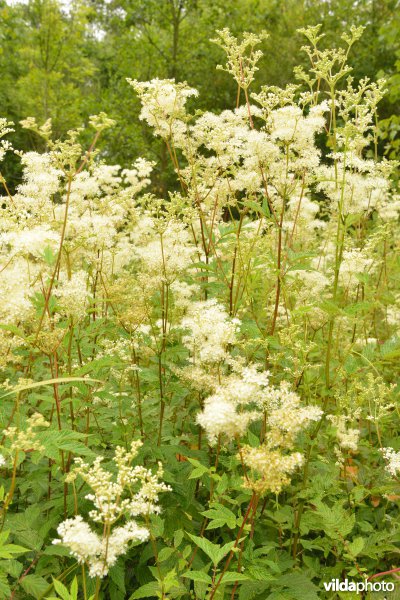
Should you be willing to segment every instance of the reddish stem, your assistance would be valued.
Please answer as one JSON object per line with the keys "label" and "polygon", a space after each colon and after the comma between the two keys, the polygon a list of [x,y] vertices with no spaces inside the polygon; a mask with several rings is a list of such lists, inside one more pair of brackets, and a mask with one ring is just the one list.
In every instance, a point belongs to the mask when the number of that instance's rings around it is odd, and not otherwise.
{"label": "reddish stem", "polygon": [[369,581],[375,578],[385,575],[391,574],[400,571],[400,567],[393,569],[375,574],[368,577],[367,581]]}

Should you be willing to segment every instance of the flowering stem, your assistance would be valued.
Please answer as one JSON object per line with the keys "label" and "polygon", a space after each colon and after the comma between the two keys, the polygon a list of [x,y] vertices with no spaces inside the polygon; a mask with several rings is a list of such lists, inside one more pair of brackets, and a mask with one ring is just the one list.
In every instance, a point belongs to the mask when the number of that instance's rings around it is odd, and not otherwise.
{"label": "flowering stem", "polygon": [[274,310],[272,322],[269,334],[272,336],[274,334],[277,318],[278,313],[280,296],[281,288],[281,265],[282,243],[282,230],[283,218],[284,210],[282,209],[280,221],[278,228],[278,244],[277,265],[277,269],[278,273],[277,275],[276,292]]}
{"label": "flowering stem", "polygon": [[245,514],[242,521],[240,528],[236,537],[234,545],[229,554],[224,566],[223,570],[220,575],[216,583],[213,587],[210,593],[209,600],[213,599],[218,588],[222,581],[224,575],[228,569],[233,557],[235,550],[238,546],[239,541],[243,532],[245,525],[250,515],[252,509],[255,503],[258,502],[258,499],[254,491],[250,500]]}
{"label": "flowering stem", "polygon": [[[336,244],[333,291],[333,302],[336,302],[340,268],[342,260],[345,236],[345,230],[342,226],[343,216],[343,211],[346,165],[345,156],[344,154],[343,176],[341,184],[341,193],[338,208],[337,223]],[[335,320],[335,315],[331,315],[329,322],[328,339],[325,366],[325,381],[326,389],[330,390],[330,368],[331,350],[333,338],[333,332]]]}
{"label": "flowering stem", "polygon": [[84,596],[84,600],[87,600],[87,594],[86,579],[85,566],[82,562],[81,568],[82,572],[82,583]]}
{"label": "flowering stem", "polygon": [[76,169],[75,175],[79,174],[88,162],[90,159],[91,154],[93,151],[95,147],[100,135],[100,131],[97,131],[89,148],[86,154],[77,170]]}
{"label": "flowering stem", "polygon": [[[258,496],[253,503],[252,513],[250,520],[250,539],[253,539],[254,533],[255,516],[256,516],[259,500]],[[238,559],[237,572],[240,573],[244,546],[244,539],[240,545],[240,547]],[[235,580],[235,583],[231,593],[231,600],[234,600],[237,587],[239,582]],[[248,480],[247,474],[246,477]]]}
{"label": "flowering stem", "polygon": [[101,586],[101,578],[97,576],[96,579],[96,585],[95,589],[94,600],[98,600]]}
{"label": "flowering stem", "polygon": [[162,357],[161,353],[158,353],[158,374],[159,380],[160,402],[159,428],[158,435],[157,446],[161,446],[162,434],[163,422],[165,410],[165,402],[163,392],[162,366]]}
{"label": "flowering stem", "polygon": [[[168,313],[169,307],[169,284],[163,281],[161,288],[161,306],[162,328],[162,339],[161,348],[158,354],[158,370],[160,394],[160,405],[159,428],[157,446],[161,446],[162,436],[162,432],[165,409],[165,406],[163,375],[164,369],[162,363],[162,357],[166,350],[167,336]],[[163,263],[163,270],[164,278],[166,278],[166,267],[162,235],[161,234],[160,239]]]}
{"label": "flowering stem", "polygon": [[[218,440],[214,467],[215,474],[217,472],[218,464],[219,464],[219,460],[221,445],[221,434],[218,435]],[[212,502],[214,493],[214,481],[215,480],[211,479],[210,484],[210,493],[209,504]]]}
{"label": "flowering stem", "polygon": [[2,531],[4,526],[7,511],[12,501],[15,489],[16,483],[16,476],[18,465],[18,459],[19,451],[20,450],[16,449],[14,458],[13,465],[12,479],[10,489],[7,495],[3,505],[2,510],[1,524],[0,531]]}
{"label": "flowering stem", "polygon": [[49,286],[45,295],[44,301],[44,305],[36,332],[33,344],[37,343],[45,315],[47,311],[51,294],[55,279],[60,267],[61,261],[62,250],[64,242],[66,231],[67,221],[70,199],[71,192],[71,188],[73,176],[70,174],[68,178],[66,200],[63,224],[62,227],[59,247],[55,267],[51,277]]}
{"label": "flowering stem", "polygon": [[375,578],[385,575],[394,574],[392,573],[400,572],[400,567],[398,567],[390,570],[371,575],[372,576],[368,577],[367,581],[370,581]]}
{"label": "flowering stem", "polygon": [[244,462],[242,449],[239,438],[237,438],[237,442],[241,464],[243,469],[243,474],[246,480],[249,481],[249,478],[248,478],[246,466]]}
{"label": "flowering stem", "polygon": [[144,438],[144,426],[142,412],[142,404],[141,395],[140,382],[138,370],[138,361],[134,347],[132,350],[133,356],[132,361],[135,366],[135,372],[134,376],[137,398],[137,404],[138,410],[139,424],[141,435],[142,441]]}
{"label": "flowering stem", "polygon": [[150,540],[153,551],[155,561],[161,587],[162,600],[166,599],[165,598],[164,585],[163,579],[164,579],[160,566],[157,547],[156,541],[152,533],[150,525],[150,520],[148,515],[146,513],[145,518],[146,524],[149,532]]}
{"label": "flowering stem", "polygon": [[[302,483],[302,489],[305,489],[308,477],[308,472],[314,441],[322,425],[323,417],[317,422],[313,431],[310,436],[310,443],[307,450],[304,465]],[[294,527],[293,531],[294,533],[292,547],[292,556],[295,561],[297,558],[297,550],[299,538],[301,520],[304,508],[305,500],[301,499],[294,521]],[[330,397],[326,395],[322,409],[323,413],[325,412]]]}
{"label": "flowering stem", "polygon": [[232,264],[231,279],[229,285],[229,313],[232,317],[234,311],[233,292],[234,287],[235,271],[239,244],[240,234],[245,214],[246,211],[241,211],[240,218],[236,233],[236,240],[233,257]]}
{"label": "flowering stem", "polygon": [[31,563],[27,568],[20,576],[17,581],[15,586],[12,591],[11,596],[10,594],[9,600],[13,600],[14,597],[20,583],[29,573],[39,560],[40,556],[36,556]]}

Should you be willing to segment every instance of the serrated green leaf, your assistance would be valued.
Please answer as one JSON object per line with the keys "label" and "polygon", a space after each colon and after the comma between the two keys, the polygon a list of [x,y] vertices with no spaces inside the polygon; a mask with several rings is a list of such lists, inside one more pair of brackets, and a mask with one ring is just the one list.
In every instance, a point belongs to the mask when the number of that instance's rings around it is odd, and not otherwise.
{"label": "serrated green leaf", "polygon": [[322,502],[316,500],[315,503],[317,507],[316,515],[321,521],[321,527],[330,538],[335,539],[341,539],[346,537],[353,529],[355,522],[355,517],[354,513],[349,514],[342,506],[342,502],[339,502],[330,507]]}
{"label": "serrated green leaf", "polygon": [[126,590],[125,581],[125,567],[122,561],[119,562],[110,569],[109,574],[110,579],[112,580],[119,590],[120,590],[125,594]]}
{"label": "serrated green leaf", "polygon": [[42,577],[35,574],[25,576],[21,581],[20,584],[26,593],[31,596],[38,600],[43,596],[49,588],[48,582]]}
{"label": "serrated green leaf", "polygon": [[25,552],[29,552],[29,550],[21,546],[13,544],[6,544],[1,546],[0,547],[0,558],[2,558],[7,559],[12,558],[13,554],[21,554]]}
{"label": "serrated green leaf", "polygon": [[[268,583],[256,581],[258,582],[247,581],[243,583],[240,588],[239,593],[238,600],[252,600],[258,596],[266,591],[268,587]],[[267,598],[266,594],[264,597]]]}
{"label": "serrated green leaf", "polygon": [[205,538],[203,538],[189,534],[187,534],[198,547],[204,551],[211,560],[216,566],[222,559],[232,548],[236,543],[233,541],[228,543],[221,547],[221,546],[214,544]]}
{"label": "serrated green leaf", "polygon": [[8,583],[7,578],[4,574],[5,573],[0,573],[0,600],[7,600],[9,599],[11,594],[11,590]]}
{"label": "serrated green leaf", "polygon": [[275,583],[283,588],[287,588],[295,593],[295,598],[299,600],[319,600],[319,589],[314,585],[310,579],[300,572],[289,572],[279,578]]}
{"label": "serrated green leaf", "polygon": [[53,581],[54,587],[58,595],[63,600],[71,600],[71,597],[68,590],[61,582],[56,579],[53,579]]}
{"label": "serrated green leaf", "polygon": [[77,579],[78,578],[74,577],[70,589],[70,593],[72,600],[77,600],[78,592],[78,584]]}
{"label": "serrated green leaf", "polygon": [[174,540],[174,544],[175,548],[178,548],[180,545],[183,539],[184,535],[184,531],[181,529],[180,529],[176,531],[175,530],[173,538]]}
{"label": "serrated green leaf", "polygon": [[362,537],[358,537],[351,541],[353,542],[348,544],[347,549],[350,554],[354,557],[356,557],[363,550],[365,543],[364,539]]}
{"label": "serrated green leaf", "polygon": [[188,479],[194,479],[201,478],[204,474],[208,472],[208,468],[204,467],[205,466],[201,466],[194,469],[189,476]]}
{"label": "serrated green leaf", "polygon": [[43,454],[47,457],[56,460],[58,459],[60,450],[83,456],[94,456],[94,452],[84,444],[81,440],[85,438],[84,434],[71,430],[62,429],[64,430],[47,430],[36,433],[38,439],[44,448]]}
{"label": "serrated green leaf", "polygon": [[249,576],[243,573],[226,571],[228,572],[225,572],[222,579],[222,583],[226,583],[240,581],[247,581],[251,578]]}
{"label": "serrated green leaf", "polygon": [[194,581],[203,582],[203,583],[212,584],[212,578],[206,573],[202,571],[188,571],[182,575],[183,577],[188,578]]}
{"label": "serrated green leaf", "polygon": [[159,583],[154,581],[146,584],[142,586],[137,590],[130,596],[129,600],[135,600],[145,598],[157,597],[157,593],[160,588]]}
{"label": "serrated green leaf", "polygon": [[175,548],[167,547],[165,547],[161,549],[158,555],[159,562],[163,562],[167,560],[175,551]]}

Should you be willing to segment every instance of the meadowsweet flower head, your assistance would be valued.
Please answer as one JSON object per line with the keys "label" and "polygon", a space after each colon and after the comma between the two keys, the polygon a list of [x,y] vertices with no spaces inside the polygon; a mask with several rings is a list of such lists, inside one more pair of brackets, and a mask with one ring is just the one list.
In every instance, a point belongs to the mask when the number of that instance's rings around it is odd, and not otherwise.
{"label": "meadowsweet flower head", "polygon": [[263,404],[264,396],[268,393],[269,379],[269,372],[258,370],[257,365],[252,364],[244,366],[234,361],[230,361],[234,371],[231,375],[222,378],[222,382],[215,387],[214,393],[206,398],[203,411],[197,415],[197,422],[206,432],[211,445],[215,443],[221,434],[224,440],[231,440],[244,435],[250,423],[261,418],[260,408]]}
{"label": "meadowsweet flower head", "polygon": [[[76,476],[80,476],[93,491],[85,496],[95,506],[88,514],[94,523],[102,523],[101,534],[96,533],[84,519],[79,515],[60,524],[57,530],[60,537],[52,543],[66,545],[78,562],[87,564],[90,577],[105,577],[118,558],[126,552],[130,542],[144,542],[150,537],[147,527],[140,526],[131,517],[158,513],[160,509],[157,505],[160,492],[169,491],[170,487],[160,480],[163,475],[162,465],[160,463],[156,473],[142,466],[131,466],[142,444],[140,441],[133,441],[129,450],[119,446],[116,447],[113,459],[117,472],[115,477],[112,472],[103,468],[103,457],[97,457],[91,466],[79,458],[75,460],[75,466],[67,476],[68,482],[73,482]],[[125,518],[125,522],[115,527],[116,522],[120,523]]]}
{"label": "meadowsweet flower head", "polygon": [[102,464],[104,460],[102,456],[97,457],[92,465],[87,464],[80,458],[75,459],[74,472],[82,478],[93,491],[85,497],[94,503],[94,509],[90,511],[89,515],[93,521],[111,525],[122,516],[127,514],[134,516],[145,515],[160,512],[157,504],[160,492],[169,491],[170,487],[158,480],[164,475],[160,464],[156,473],[139,465],[135,467],[131,465],[141,445],[141,441],[133,441],[129,451],[117,445],[113,461],[117,468],[117,474],[114,478],[112,472],[103,468]]}
{"label": "meadowsweet flower head", "polygon": [[265,442],[259,446],[253,447],[246,445],[241,449],[240,458],[251,470],[251,475],[243,480],[244,487],[251,489],[259,495],[264,495],[268,492],[279,493],[284,487],[290,483],[292,473],[303,463],[303,457],[301,453],[292,451],[298,435],[314,421],[318,421],[322,415],[322,411],[316,406],[301,406],[299,396],[290,389],[285,381],[279,388],[271,388],[266,391],[263,403],[267,409]]}
{"label": "meadowsweet flower head", "polygon": [[39,222],[44,219],[49,221],[53,215],[52,210],[54,194],[60,189],[60,178],[62,174],[60,170],[55,167],[51,158],[50,154],[40,154],[36,152],[28,152],[22,156],[21,161],[23,168],[23,182],[18,186],[17,191],[13,198],[13,202],[16,209],[23,215],[25,213]]}
{"label": "meadowsweet flower head", "polygon": [[245,446],[241,450],[244,464],[251,469],[251,477],[243,479],[243,486],[256,492],[257,494],[262,496],[269,492],[277,494],[281,492],[282,488],[286,486],[290,483],[293,472],[303,464],[303,457],[301,453],[296,452],[289,454],[283,454],[278,450],[272,450],[265,444],[257,447]]}
{"label": "meadowsweet flower head", "polygon": [[355,250],[345,250],[343,253],[343,258],[339,274],[339,281],[343,286],[348,287],[357,282],[357,276],[367,272],[374,266],[374,260],[370,257],[366,256],[362,251],[354,249]]}
{"label": "meadowsweet flower head", "polygon": [[35,430],[43,428],[49,427],[50,423],[39,413],[35,413],[27,419],[27,428],[24,430],[18,430],[18,428],[14,426],[9,427],[3,431],[3,435],[11,441],[11,450],[16,451],[20,450],[24,451],[29,450],[36,450],[40,452],[44,450],[44,447],[40,441]]}
{"label": "meadowsweet flower head", "polygon": [[124,169],[121,174],[125,183],[129,184],[129,193],[133,196],[135,196],[151,183],[150,176],[155,165],[155,163],[142,158],[138,158],[130,169]]}
{"label": "meadowsweet flower head", "polygon": [[107,575],[109,570],[116,562],[119,557],[126,553],[130,542],[137,542],[141,543],[147,540],[149,536],[149,532],[146,528],[138,526],[135,521],[127,521],[124,525],[114,528],[108,537],[102,537],[92,530],[89,524],[83,520],[82,516],[78,515],[73,518],[65,520],[58,526],[57,531],[60,538],[53,540],[53,544],[61,544],[69,548],[71,554],[78,562],[87,564],[90,577],[98,577],[102,578]]}
{"label": "meadowsweet flower head", "polygon": [[0,162],[3,160],[7,152],[13,150],[12,145],[9,141],[1,139],[2,138],[9,133],[14,131],[13,127],[13,123],[8,121],[4,118],[0,118]]}
{"label": "meadowsweet flower head", "polygon": [[313,422],[319,421],[323,414],[320,408],[312,405],[308,406],[303,406],[297,393],[290,389],[288,382],[283,381],[278,388],[271,388],[264,401],[264,405],[267,409],[267,420],[270,430],[268,438],[268,444],[272,447],[276,445],[281,447],[292,448],[299,433],[306,428]]}
{"label": "meadowsweet flower head", "polygon": [[223,48],[227,55],[228,60],[225,66],[218,65],[219,69],[224,70],[233,75],[239,86],[244,89],[247,89],[253,80],[255,72],[258,70],[257,63],[263,54],[260,50],[254,50],[255,47],[269,36],[265,31],[258,35],[244,31],[241,42],[232,35],[228,28],[217,30],[218,37],[212,40],[216,44]]}
{"label": "meadowsweet flower head", "polygon": [[10,262],[6,261],[2,262],[3,269],[0,275],[0,318],[3,323],[15,324],[23,320],[28,320],[33,312],[33,306],[30,298],[33,293],[33,284],[31,280],[32,273],[27,267],[26,261],[21,257],[17,257]]}
{"label": "meadowsweet flower head", "polygon": [[224,307],[212,298],[211,300],[196,302],[189,307],[186,317],[182,319],[181,326],[190,332],[182,337],[182,342],[190,351],[193,362],[208,363],[216,363],[220,362],[226,358],[228,345],[235,343],[240,323],[238,319],[229,317]]}
{"label": "meadowsweet flower head", "polygon": [[147,242],[135,248],[135,254],[140,258],[143,271],[154,277],[158,277],[169,284],[175,281],[179,275],[183,274],[191,264],[196,253],[196,247],[191,244],[190,233],[183,223],[171,219],[165,226],[161,232],[157,232],[152,221],[153,231],[146,229],[146,237],[149,238]]}
{"label": "meadowsweet flower head", "polygon": [[346,425],[351,418],[345,415],[334,416],[336,415],[330,415],[327,417],[336,427],[336,435],[337,439],[340,449],[346,449],[357,453],[360,434],[359,429],[351,428]]}
{"label": "meadowsweet flower head", "polygon": [[59,233],[51,229],[50,225],[46,223],[41,225],[27,227],[23,224],[14,230],[0,233],[0,245],[5,244],[10,250],[10,254],[16,256],[20,255],[26,258],[30,255],[36,258],[42,258],[44,250],[50,248],[55,254],[60,242],[60,237]]}
{"label": "meadowsweet flower head", "polygon": [[222,435],[229,440],[243,436],[251,422],[260,418],[260,413],[256,411],[245,411],[241,410],[236,403],[224,398],[223,392],[218,395],[218,391],[215,395],[211,396],[205,401],[204,410],[197,415],[197,422],[202,428],[206,430],[209,441],[211,445],[215,444],[219,436]]}
{"label": "meadowsweet flower head", "polygon": [[176,83],[174,79],[169,79],[161,80],[156,78],[148,82],[140,82],[136,80],[127,79],[128,83],[132,86],[138,95],[142,103],[142,108],[139,118],[146,121],[153,128],[155,134],[167,139],[174,137],[175,144],[184,133],[186,128],[184,121],[186,117],[185,105],[188,99],[192,96],[197,96],[198,92],[184,83]]}
{"label": "meadowsweet flower head", "polygon": [[396,477],[400,471],[400,451],[396,452],[393,448],[388,447],[382,449],[382,453],[386,462],[386,467],[385,467],[387,471],[391,476]]}
{"label": "meadowsweet flower head", "polygon": [[76,322],[85,317],[88,304],[88,301],[92,296],[91,292],[87,289],[87,273],[82,270],[72,273],[69,279],[65,276],[60,279],[59,284],[54,293],[58,300],[59,310],[71,318]]}
{"label": "meadowsweet flower head", "polygon": [[79,514],[73,518],[66,520],[59,525],[57,529],[60,539],[53,540],[53,544],[62,544],[69,547],[71,555],[75,557],[78,563],[83,563],[100,554],[101,552],[101,541],[98,535],[92,531],[88,523],[87,524]]}

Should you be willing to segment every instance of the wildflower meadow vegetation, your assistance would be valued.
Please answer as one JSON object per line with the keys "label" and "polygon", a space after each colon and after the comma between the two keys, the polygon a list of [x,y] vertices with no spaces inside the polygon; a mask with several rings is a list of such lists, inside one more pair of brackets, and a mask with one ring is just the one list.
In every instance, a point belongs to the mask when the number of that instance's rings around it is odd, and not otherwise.
{"label": "wildflower meadow vegetation", "polygon": [[148,157],[130,156],[130,169],[109,162],[104,138],[117,124],[103,112],[58,139],[49,119],[41,123],[29,115],[20,123],[40,150],[15,149],[12,123],[2,118],[0,159],[19,160],[22,177],[12,190],[3,174],[0,234],[0,360],[1,374],[0,599],[133,600],[141,598],[215,600],[303,600],[385,597],[372,592],[339,591],[323,585],[334,580],[390,585],[387,597],[394,598],[400,564],[399,480],[400,464],[398,381],[400,349],[399,224],[398,163],[382,156],[378,124],[380,102],[388,90],[384,79],[352,78],[351,63],[362,40],[363,27],[353,26],[330,48],[317,25],[301,29],[308,66],[296,67],[291,84],[281,87],[255,82],[267,33],[234,35],[227,29],[218,29],[214,38],[226,80],[233,79],[235,91],[228,109],[198,110],[199,92],[189,83],[171,79],[127,80],[125,86],[141,102],[141,125],[163,145],[172,177],[166,195],[152,187],[153,173],[161,166]]}

